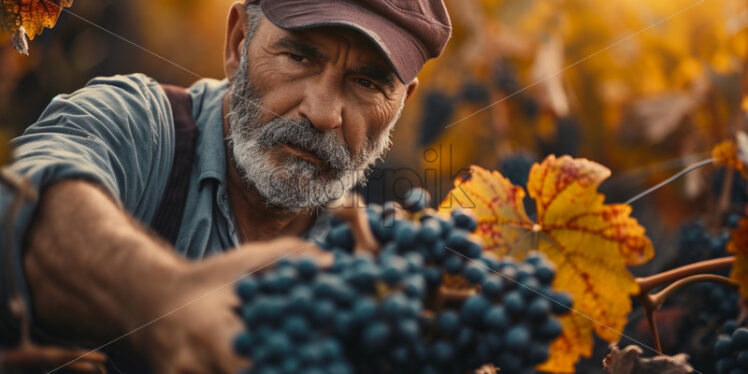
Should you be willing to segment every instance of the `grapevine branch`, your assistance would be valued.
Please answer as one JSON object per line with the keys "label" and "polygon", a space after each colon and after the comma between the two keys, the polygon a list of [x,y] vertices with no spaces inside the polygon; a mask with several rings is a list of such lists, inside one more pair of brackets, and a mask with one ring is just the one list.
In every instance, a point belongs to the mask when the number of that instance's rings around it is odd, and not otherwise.
{"label": "grapevine branch", "polygon": [[[671,294],[688,285],[699,282],[716,282],[731,285],[736,285],[733,281],[725,277],[707,273],[730,267],[735,261],[735,257],[726,257],[694,263],[647,277],[636,278],[636,282],[639,287],[638,297],[644,308],[648,323],[655,345],[656,350],[659,354],[663,352],[654,314]],[[673,182],[692,171],[715,162],[714,157],[694,163],[667,179],[627,200],[624,204],[630,204]],[[650,291],[661,286],[667,286],[660,291],[654,293]],[[720,207],[725,204],[720,201]]]}
{"label": "grapevine branch", "polygon": [[[654,314],[671,294],[690,284],[701,282],[716,282],[734,286],[735,282],[723,276],[706,273],[730,267],[735,262],[735,256],[726,257],[698,262],[650,276],[635,279],[640,289],[638,297],[644,308],[648,323],[658,354],[663,354],[663,352]],[[654,289],[666,285],[665,288],[657,292],[650,292]]]}

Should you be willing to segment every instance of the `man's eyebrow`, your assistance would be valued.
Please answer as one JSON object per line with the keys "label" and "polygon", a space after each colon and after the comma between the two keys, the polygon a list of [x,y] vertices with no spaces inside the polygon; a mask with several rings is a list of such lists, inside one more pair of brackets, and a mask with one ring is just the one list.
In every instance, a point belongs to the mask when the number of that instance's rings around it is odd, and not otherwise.
{"label": "man's eyebrow", "polygon": [[353,70],[352,73],[362,75],[387,86],[390,90],[394,89],[395,74],[391,70],[375,67],[367,66],[363,66]]}
{"label": "man's eyebrow", "polygon": [[285,48],[293,50],[298,53],[305,56],[320,59],[325,59],[328,57],[323,54],[320,50],[313,46],[309,44],[303,42],[295,38],[291,37],[283,37],[274,43],[276,47]]}

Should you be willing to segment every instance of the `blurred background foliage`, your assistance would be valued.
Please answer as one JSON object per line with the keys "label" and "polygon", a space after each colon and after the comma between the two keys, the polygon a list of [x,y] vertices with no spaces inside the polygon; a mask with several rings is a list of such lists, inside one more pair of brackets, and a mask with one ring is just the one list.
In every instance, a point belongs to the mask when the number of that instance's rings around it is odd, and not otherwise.
{"label": "blurred background foliage", "polygon": [[[590,158],[611,168],[614,176],[601,187],[609,201],[620,202],[663,179],[689,163],[708,157],[711,147],[745,126],[744,109],[748,46],[748,3],[744,0],[542,0],[446,0],[454,25],[454,35],[442,57],[427,64],[420,75],[421,85],[408,104],[394,135],[394,146],[385,161],[371,176],[366,198],[376,202],[396,197],[413,185],[425,186],[440,200],[450,188],[454,178],[472,164],[503,171],[515,183],[524,184],[529,165],[550,153]],[[0,35],[0,141],[7,152],[6,139],[19,133],[36,119],[53,95],[76,90],[94,76],[142,72],[162,82],[187,85],[201,77],[223,78],[222,58],[226,16],[232,0],[199,1],[195,0],[78,0],[59,17],[58,25],[31,41],[29,57],[20,55],[9,45],[7,35]],[[633,270],[648,273],[692,260],[724,255],[725,233],[748,200],[745,181],[728,171],[708,168],[688,175],[685,179],[635,204],[635,214],[647,228],[658,254],[649,267]],[[664,337],[666,350],[690,352],[708,365],[709,353],[698,344],[709,344],[709,334],[681,337],[680,327],[720,323],[719,319],[703,322],[703,311],[674,306],[665,306]],[[650,344],[639,314],[634,311],[628,333]],[[602,345],[589,360],[581,362],[578,372],[599,372]],[[723,304],[716,313],[738,313],[718,295],[716,301],[700,300],[690,304]]]}

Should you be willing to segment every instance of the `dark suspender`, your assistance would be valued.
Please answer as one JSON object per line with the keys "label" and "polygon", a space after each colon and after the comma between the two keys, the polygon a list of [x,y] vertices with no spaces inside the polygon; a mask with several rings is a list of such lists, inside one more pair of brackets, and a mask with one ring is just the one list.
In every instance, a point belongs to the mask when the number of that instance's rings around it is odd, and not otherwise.
{"label": "dark suspender", "polygon": [[176,243],[184,212],[191,172],[193,164],[196,142],[198,134],[198,129],[192,116],[192,103],[188,92],[183,87],[161,84],[171,105],[175,130],[175,147],[173,161],[167,184],[151,225],[154,230],[173,245]]}
{"label": "dark suspender", "polygon": [[[192,116],[192,104],[191,99],[186,89],[177,86],[161,84],[161,86],[166,94],[172,109],[175,134],[175,148],[172,166],[165,189],[153,220],[150,227],[172,244],[175,244],[183,216],[194,157],[196,142],[198,135],[198,129]],[[109,357],[107,364],[107,372],[111,372],[147,374],[152,373],[144,361],[118,349],[104,349]]]}

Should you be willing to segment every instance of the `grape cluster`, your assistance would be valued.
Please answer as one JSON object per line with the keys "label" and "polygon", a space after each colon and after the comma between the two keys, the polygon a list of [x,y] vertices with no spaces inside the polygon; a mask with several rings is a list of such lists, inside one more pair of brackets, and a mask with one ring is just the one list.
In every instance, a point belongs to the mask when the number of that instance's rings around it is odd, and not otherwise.
{"label": "grape cluster", "polygon": [[[465,272],[472,272],[474,267],[466,267],[470,262],[482,258],[482,246],[470,236],[478,224],[473,217],[461,209],[452,210],[450,217],[446,217],[426,209],[430,199],[428,192],[420,188],[415,188],[408,192],[403,204],[406,209],[416,214],[417,220],[409,219],[399,204],[394,202],[388,202],[381,206],[372,204],[367,207],[367,213],[370,228],[381,248],[382,255],[419,253],[424,261],[423,275],[431,290],[440,285],[445,274],[461,275]],[[331,228],[325,242],[318,244],[323,248],[333,251],[352,253],[355,245],[351,228],[341,220]],[[469,275],[464,276],[469,279]]]}
{"label": "grape cluster", "polygon": [[[425,282],[419,271],[422,261],[416,253],[405,256],[353,256],[338,252],[333,266],[321,272],[311,260],[284,261],[271,271],[259,276],[243,279],[236,290],[244,303],[240,313],[249,330],[236,337],[235,350],[251,357],[254,363],[250,373],[295,373],[302,367],[307,371],[314,369],[324,373],[392,372],[392,366],[404,367],[412,354],[420,333],[419,319],[423,308],[422,301],[425,290]],[[379,294],[385,287],[387,295],[381,298]],[[352,365],[366,361],[367,367]]]}
{"label": "grape cluster", "polygon": [[[413,189],[401,204],[392,202],[367,207],[368,224],[381,247],[376,254],[354,253],[355,241],[350,227],[343,221],[335,221],[321,247],[334,252],[335,260],[331,267],[321,270],[309,259],[281,261],[274,269],[241,281],[236,289],[242,301],[241,314],[247,329],[234,340],[235,351],[252,359],[253,365],[246,373],[289,373],[301,370],[314,373],[465,373],[491,363],[510,373],[532,373],[534,366],[547,360],[549,343],[561,334],[561,325],[555,317],[568,311],[572,301],[567,294],[555,292],[549,287],[555,275],[552,265],[539,255],[532,255],[521,261],[489,258],[471,234],[477,227],[476,219],[458,208],[447,217],[428,209],[430,197],[424,189]],[[458,290],[465,296],[459,301],[444,301],[441,294],[450,278],[460,280]]]}
{"label": "grape cluster", "polygon": [[724,327],[724,333],[718,337],[714,345],[714,351],[715,355],[718,359],[716,363],[716,370],[717,374],[744,374],[748,373],[748,328],[742,327],[738,327],[734,321],[728,321]]}
{"label": "grape cluster", "polygon": [[466,300],[459,308],[440,311],[424,329],[431,332],[433,357],[424,361],[424,373],[459,373],[491,363],[508,373],[534,373],[534,367],[549,358],[549,343],[560,335],[562,330],[560,322],[554,317],[568,312],[572,305],[572,301],[568,294],[555,292],[549,289],[555,272],[541,256],[534,255],[518,263],[510,259],[498,261],[486,258],[482,260],[485,266],[472,264],[467,267],[464,275],[470,283],[480,285],[480,291]]}
{"label": "grape cluster", "polygon": [[726,256],[726,246],[730,237],[730,229],[735,227],[740,216],[736,214],[731,214],[727,216],[726,228],[715,233],[712,233],[708,231],[704,222],[700,219],[689,222],[680,227],[678,243],[678,257],[675,265],[680,266],[703,260]]}
{"label": "grape cluster", "polygon": [[[693,285],[693,292],[678,293],[665,305],[685,312],[678,323],[679,327],[674,338],[675,345],[674,350],[688,354],[691,358],[690,362],[695,369],[712,373],[716,357],[712,348],[719,335],[720,326],[727,321],[736,318],[739,312],[739,296],[732,287],[722,284],[707,282]],[[677,244],[676,258],[668,266],[672,268],[710,259],[727,256],[726,247],[730,237],[730,231],[736,226],[740,215],[732,213],[725,216],[721,226],[718,230],[710,230],[702,218],[685,223],[680,229]],[[727,276],[727,270],[716,273]]]}

